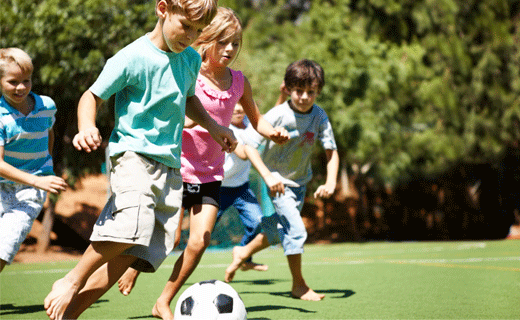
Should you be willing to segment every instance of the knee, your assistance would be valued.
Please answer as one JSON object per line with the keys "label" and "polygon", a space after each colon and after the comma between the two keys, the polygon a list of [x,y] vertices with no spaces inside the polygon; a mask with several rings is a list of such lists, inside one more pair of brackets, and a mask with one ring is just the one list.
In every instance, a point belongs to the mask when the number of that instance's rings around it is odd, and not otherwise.
{"label": "knee", "polygon": [[188,245],[189,246],[191,250],[198,252],[202,252],[209,246],[211,238],[211,233],[207,232],[202,235],[192,236],[190,235],[187,246]]}

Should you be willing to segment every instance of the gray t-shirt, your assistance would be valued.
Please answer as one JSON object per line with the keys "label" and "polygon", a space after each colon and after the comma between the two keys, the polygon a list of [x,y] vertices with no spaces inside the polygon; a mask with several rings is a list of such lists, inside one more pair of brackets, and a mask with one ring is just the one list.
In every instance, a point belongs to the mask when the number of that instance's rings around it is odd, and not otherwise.
{"label": "gray t-shirt", "polygon": [[256,148],[263,144],[263,150],[260,151],[264,162],[271,172],[278,172],[282,177],[290,180],[301,186],[306,185],[312,178],[311,158],[315,141],[319,140],[325,150],[337,150],[332,128],[327,115],[321,107],[314,105],[310,113],[302,114],[296,112],[290,108],[288,101],[273,108],[263,116],[274,127],[284,127],[289,133],[291,139],[281,146],[272,141],[266,139],[257,133],[252,127],[248,127],[246,131],[249,144]]}

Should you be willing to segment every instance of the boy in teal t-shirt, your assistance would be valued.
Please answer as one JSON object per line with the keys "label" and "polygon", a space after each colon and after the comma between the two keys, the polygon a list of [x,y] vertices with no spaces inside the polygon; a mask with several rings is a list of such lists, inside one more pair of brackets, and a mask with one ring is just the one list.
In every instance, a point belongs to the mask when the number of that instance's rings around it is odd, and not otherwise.
{"label": "boy in teal t-shirt", "polygon": [[176,230],[179,222],[179,211],[182,206],[182,179],[180,173],[181,138],[185,115],[208,130],[214,139],[228,152],[234,151],[237,142],[231,130],[217,124],[206,112],[194,92],[195,82],[201,63],[201,58],[190,46],[216,14],[217,4],[215,0],[192,0],[178,1],[156,0],[155,14],[159,17],[154,31],[143,36],[124,48],[110,59],[96,82],[82,96],[78,105],[78,133],[72,141],[77,150],[94,151],[101,145],[101,137],[95,124],[96,110],[103,102],[115,93],[115,126],[109,141],[109,148],[112,167],[110,181],[112,194],[96,223],[91,238],[92,242],[76,266],[63,278],[55,282],[43,305],[52,320],[76,318],[109,289],[130,266],[140,271],[154,272],[173,249]]}

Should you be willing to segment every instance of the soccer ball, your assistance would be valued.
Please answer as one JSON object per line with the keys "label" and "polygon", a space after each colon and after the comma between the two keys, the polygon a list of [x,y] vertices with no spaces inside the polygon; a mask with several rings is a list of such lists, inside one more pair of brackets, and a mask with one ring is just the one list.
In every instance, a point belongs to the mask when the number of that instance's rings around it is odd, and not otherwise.
{"label": "soccer ball", "polygon": [[243,302],[239,295],[230,285],[219,280],[208,280],[196,283],[185,290],[181,295],[178,300],[175,308],[174,319],[179,320],[247,320],[247,312]]}

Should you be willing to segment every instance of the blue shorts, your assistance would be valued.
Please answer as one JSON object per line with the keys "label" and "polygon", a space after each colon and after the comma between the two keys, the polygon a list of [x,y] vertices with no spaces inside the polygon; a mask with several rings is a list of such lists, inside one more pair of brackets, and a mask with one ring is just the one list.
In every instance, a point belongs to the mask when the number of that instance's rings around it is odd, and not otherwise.
{"label": "blue shorts", "polygon": [[244,246],[248,243],[262,230],[271,244],[278,242],[278,234],[275,223],[268,222],[268,217],[264,217],[260,206],[254,193],[249,186],[247,182],[239,187],[221,187],[220,192],[221,205],[217,217],[217,223],[225,211],[232,205],[238,212],[245,230],[240,245]]}

